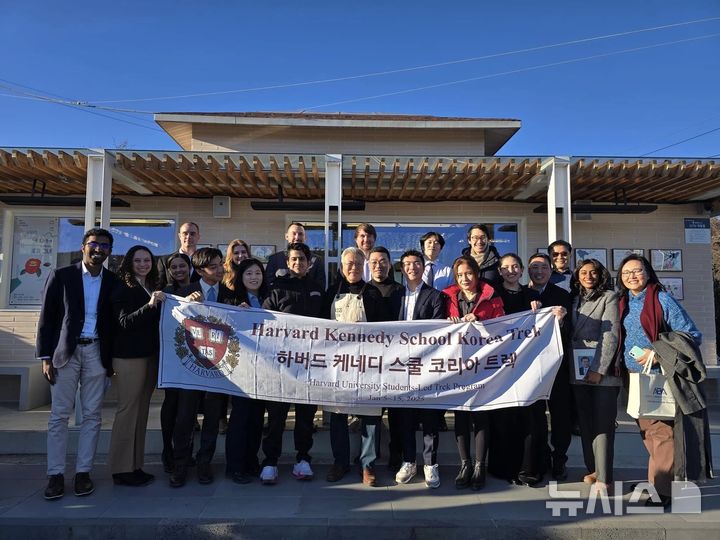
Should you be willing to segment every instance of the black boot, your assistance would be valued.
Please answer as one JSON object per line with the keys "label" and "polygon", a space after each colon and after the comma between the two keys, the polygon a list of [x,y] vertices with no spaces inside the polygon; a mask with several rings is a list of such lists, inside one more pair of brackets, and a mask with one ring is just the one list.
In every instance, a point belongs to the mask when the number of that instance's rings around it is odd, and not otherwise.
{"label": "black boot", "polygon": [[474,468],[471,481],[471,486],[473,490],[478,490],[482,489],[485,485],[486,477],[486,466],[482,463],[476,462]]}
{"label": "black boot", "polygon": [[473,471],[472,470],[472,464],[470,460],[463,460],[458,474],[455,479],[455,485],[457,489],[464,489],[470,486]]}

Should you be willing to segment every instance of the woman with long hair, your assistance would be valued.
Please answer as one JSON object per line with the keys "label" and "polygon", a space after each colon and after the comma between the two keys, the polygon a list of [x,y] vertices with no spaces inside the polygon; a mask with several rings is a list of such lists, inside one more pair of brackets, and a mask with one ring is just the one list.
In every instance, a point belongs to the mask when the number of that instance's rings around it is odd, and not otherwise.
{"label": "woman with long hair", "polygon": [[[699,357],[697,349],[701,343],[702,335],[680,304],[665,291],[649,261],[643,256],[631,254],[622,261],[617,277],[619,298],[620,338],[618,355],[628,372],[641,372],[648,361],[653,366],[659,363],[664,363],[657,352],[658,347],[667,348],[668,340],[662,336],[676,337],[675,344],[683,340],[686,348],[683,352],[686,359],[693,355]],[[692,449],[687,448],[684,440],[674,441],[674,430],[684,426],[676,426],[674,420],[662,420],[641,418],[637,421],[644,444],[649,454],[648,471],[648,482],[654,486],[660,498],[647,499],[646,504],[650,506],[668,506],[671,500],[671,486],[674,475],[695,481],[703,481],[707,474],[705,470],[708,464],[711,472],[711,458],[708,452],[702,455],[704,445],[702,425],[705,418],[698,418],[700,426]],[[696,461],[694,474],[688,474],[690,463],[676,464],[674,458],[676,454],[687,456],[688,451],[693,453]],[[667,365],[674,370],[678,352],[670,351],[671,360]],[[700,357],[697,366],[686,365],[685,370],[695,369],[705,371]],[[690,388],[689,381],[683,381],[684,389]],[[675,467],[685,465],[684,470],[676,472]],[[685,416],[678,412],[675,418]],[[652,367],[657,373],[660,366]],[[680,448],[675,449],[676,442]],[[666,373],[670,379],[672,374]]]}
{"label": "woman with long hair", "polygon": [[[570,380],[574,394],[581,437],[584,460],[588,473],[583,480],[594,488],[606,494],[612,490],[613,474],[615,422],[617,414],[617,398],[622,381],[615,371],[614,359],[617,348],[619,331],[618,322],[617,296],[612,289],[611,278],[607,269],[597,259],[587,259],[578,264],[572,276],[572,346],[576,354],[570,370]],[[575,366],[581,360],[580,349],[589,360],[589,366]]]}
{"label": "woman with long hair", "polygon": [[137,245],[129,249],[122,261],[118,273],[118,285],[112,295],[113,310],[118,323],[114,344],[113,356],[118,402],[111,437],[108,460],[115,485],[144,486],[153,481],[154,476],[143,471],[146,430],[150,399],[157,381],[159,345],[158,330],[161,300],[165,297],[156,288],[159,280],[155,257],[145,246]]}
{"label": "woman with long hair", "polygon": [[[233,481],[240,484],[248,484],[260,471],[260,465],[257,457],[261,443],[265,406],[264,401],[231,395],[232,408],[226,434],[226,471]],[[265,274],[262,263],[255,258],[246,258],[238,264],[234,282],[230,288],[234,290],[240,307],[260,308],[268,293],[264,278]]]}
{"label": "woman with long hair", "polygon": [[223,284],[233,291],[234,284],[237,280],[239,269],[239,263],[250,258],[250,249],[247,243],[240,239],[233,239],[228,245],[223,266],[225,271],[223,279]]}
{"label": "woman with long hair", "polygon": [[[164,401],[161,406],[160,416],[163,447],[161,457],[165,472],[171,473],[174,469],[172,436],[178,409],[178,390],[174,388],[164,388]],[[173,254],[167,259],[166,266],[171,277],[170,281],[162,292],[169,294],[177,294],[179,290],[190,284],[191,259],[186,254],[177,252]]]}
{"label": "woman with long hair", "polygon": [[[474,257],[462,256],[455,260],[452,268],[455,284],[442,291],[448,296],[447,317],[454,322],[471,322],[489,319],[504,315],[503,303],[492,286],[480,277],[481,272],[480,267]],[[484,488],[486,477],[486,459],[488,444],[488,411],[455,411],[455,437],[461,463],[459,472],[455,480],[455,486],[459,489],[470,487],[475,491]],[[471,457],[471,439],[473,443],[475,461],[474,466]]]}

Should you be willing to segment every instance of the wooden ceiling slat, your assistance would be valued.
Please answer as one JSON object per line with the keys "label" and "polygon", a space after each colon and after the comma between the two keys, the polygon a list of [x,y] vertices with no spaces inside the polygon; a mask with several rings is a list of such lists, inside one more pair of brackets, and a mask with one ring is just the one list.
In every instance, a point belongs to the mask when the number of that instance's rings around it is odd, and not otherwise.
{"label": "wooden ceiling slat", "polygon": [[351,199],[358,199],[357,190],[357,160],[356,156],[351,156],[350,181],[350,193],[349,195]]}
{"label": "wooden ceiling slat", "polygon": [[385,163],[385,158],[381,158],[378,168],[378,172],[376,177],[376,181],[375,190],[373,196],[373,200],[380,200],[380,195],[382,184],[384,180],[386,164]]}
{"label": "wooden ceiling slat", "polygon": [[178,190],[184,192],[186,196],[198,196],[204,194],[193,185],[193,179],[186,172],[182,170],[179,163],[168,154],[164,154],[161,160],[162,166],[167,176],[164,180],[163,184],[163,188],[167,193],[172,193]]}
{"label": "wooden ceiling slat", "polygon": [[267,197],[277,196],[276,190],[274,190],[270,183],[269,179],[264,169],[264,165],[258,156],[254,154],[253,159],[253,166],[255,173],[255,175],[261,179],[264,185],[264,196]]}
{"label": "wooden ceiling slat", "polygon": [[424,191],[420,197],[420,200],[428,200],[428,196],[432,188],[439,178],[442,173],[443,169],[443,162],[442,158],[437,158],[433,170],[432,176],[428,179],[426,187]]}
{"label": "wooden ceiling slat", "polygon": [[388,199],[392,199],[393,193],[395,188],[395,184],[400,181],[399,173],[400,165],[399,159],[395,158],[393,162],[392,171],[389,180],[389,187],[386,196]]}
{"label": "wooden ceiling slat", "polygon": [[284,155],[283,162],[283,168],[288,182],[292,187],[293,189],[297,191],[297,182],[292,166],[288,157]]}
{"label": "wooden ceiling slat", "polygon": [[312,193],[312,198],[320,198],[324,197],[323,192],[317,160],[315,156],[311,156],[311,165],[312,177],[315,184],[315,188]]}
{"label": "wooden ceiling slat", "polygon": [[458,165],[457,159],[453,159],[450,163],[447,171],[440,180],[438,188],[435,193],[435,196],[431,199],[438,200],[443,200],[451,188],[451,187],[447,185],[451,183],[455,184],[453,178],[457,175]]}
{"label": "wooden ceiling slat", "polygon": [[311,190],[310,186],[310,182],[308,176],[307,168],[305,164],[304,156],[299,156],[298,161],[298,171],[300,175],[300,178],[304,184],[305,190],[309,192]]}
{"label": "wooden ceiling slat", "polygon": [[228,189],[232,196],[239,197],[240,195],[236,188],[233,184],[225,166],[220,164],[213,155],[209,155],[207,159],[211,175],[215,178],[217,183],[221,186],[221,194],[226,194]]}
{"label": "wooden ceiling slat", "polygon": [[240,156],[238,161],[240,169],[242,175],[251,186],[251,192],[254,197],[262,197],[262,189],[257,178],[250,167],[250,166],[246,159],[242,156]]}
{"label": "wooden ceiling slat", "polygon": [[370,179],[370,160],[367,156],[365,159],[365,164],[363,174],[363,188],[361,196],[364,199],[368,199],[369,197],[368,191]]}
{"label": "wooden ceiling slat", "polygon": [[400,200],[403,200],[409,183],[413,176],[414,164],[414,159],[409,159],[406,167],[400,192],[399,197]]}
{"label": "wooden ceiling slat", "polygon": [[206,186],[212,196],[224,193],[216,177],[212,173],[207,163],[201,155],[195,154],[193,157],[193,162],[195,170],[195,174],[202,180],[200,183]]}
{"label": "wooden ceiling slat", "polygon": [[250,198],[250,193],[245,185],[245,180],[242,175],[238,168],[236,167],[234,162],[229,156],[225,156],[224,160],[225,164],[225,168],[229,177],[231,182],[234,182],[235,187],[240,190],[246,197]]}

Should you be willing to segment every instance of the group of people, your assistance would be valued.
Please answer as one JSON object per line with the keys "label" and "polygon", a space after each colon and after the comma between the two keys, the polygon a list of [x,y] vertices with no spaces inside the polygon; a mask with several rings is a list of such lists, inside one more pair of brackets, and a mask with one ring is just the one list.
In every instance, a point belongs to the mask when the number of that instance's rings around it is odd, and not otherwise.
{"label": "group of people", "polygon": [[[646,258],[630,254],[619,267],[617,292],[612,290],[609,272],[595,259],[582,261],[571,271],[571,246],[560,239],[528,259],[529,286],[520,283],[526,267],[517,253],[498,254],[486,225],[472,225],[467,232],[468,246],[450,266],[439,262],[446,241],[440,233],[429,231],[419,239],[419,249],[409,249],[400,256],[401,283],[394,278],[389,250],[377,244],[376,227],[366,222],[355,228],[355,245],[342,251],[339,272],[326,281],[324,261],[307,247],[304,225],[292,222],[284,235],[288,248],[271,256],[266,266],[250,256],[249,246],[239,238],[229,243],[226,255],[212,247],[197,248],[201,229],[190,221],[179,227],[180,251],[158,258],[145,246],[133,246],[125,255],[116,275],[102,266],[112,250],[113,236],[104,229],[88,229],[83,238],[81,263],[53,271],[46,284],[38,331],[37,355],[51,387],[52,404],[48,430],[48,482],[45,499],[63,497],[68,423],[78,387],[82,412],[74,485],[75,495],[89,495],[94,488],[90,475],[99,433],[101,403],[111,376],[118,393],[108,459],[115,485],[145,486],[155,478],[143,470],[149,401],[157,383],[160,306],[168,293],[196,302],[215,302],[348,322],[405,321],[431,319],[472,322],[550,306],[561,325],[564,356],[548,401],[490,411],[454,411],[454,428],[460,466],[454,481],[456,488],[483,489],[487,473],[519,485],[537,486],[549,470],[555,480],[567,479],[566,462],[574,421],[579,423],[587,475],[583,480],[604,491],[611,491],[616,404],[623,371],[639,371],[647,361],[671,370],[672,361],[655,346],[677,347],[676,334],[684,337],[684,353],[699,361],[700,333],[681,306],[665,292]],[[162,406],[163,464],[172,487],[183,487],[193,465],[200,484],[214,482],[212,465],[220,423],[231,406],[226,436],[226,474],[241,485],[259,477],[263,484],[275,484],[290,404],[193,390],[167,388]],[[388,462],[398,483],[408,483],[418,474],[416,429],[422,429],[422,471],[427,488],[441,485],[437,459],[440,430],[446,410],[389,408],[387,414],[390,437]],[[380,407],[326,408],[330,414],[330,436],[333,459],[326,481],[339,482],[351,469],[349,414],[358,418],[361,440],[359,461],[364,485],[375,486],[383,411]],[[673,421],[639,420],[640,431],[650,454],[648,474],[666,505],[672,476],[679,473],[673,462]],[[317,405],[295,404],[294,444],[297,457],[291,473],[298,480],[313,479],[311,452]],[[573,349],[595,349],[580,379],[574,370]],[[682,464],[693,473],[710,468],[710,456],[698,453]],[[203,414],[199,448],[193,452],[194,429],[199,411]],[[643,349],[642,357],[629,356],[634,346]],[[550,412],[550,433],[545,409]]]}

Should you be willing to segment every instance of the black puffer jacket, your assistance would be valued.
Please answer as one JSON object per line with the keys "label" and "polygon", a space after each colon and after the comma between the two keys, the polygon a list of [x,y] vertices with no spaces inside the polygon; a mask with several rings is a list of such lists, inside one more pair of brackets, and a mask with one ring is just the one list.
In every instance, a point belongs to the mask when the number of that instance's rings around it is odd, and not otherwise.
{"label": "black puffer jacket", "polygon": [[[502,280],[499,273],[499,264],[500,256],[495,246],[490,245],[485,259],[480,266],[480,277],[496,288],[502,283]],[[469,246],[462,251],[462,256],[472,257]]]}
{"label": "black puffer jacket", "polygon": [[321,286],[308,276],[301,278],[284,276],[276,278],[268,296],[263,303],[263,308],[270,310],[304,316],[320,318],[323,316],[323,308],[324,292]]}

